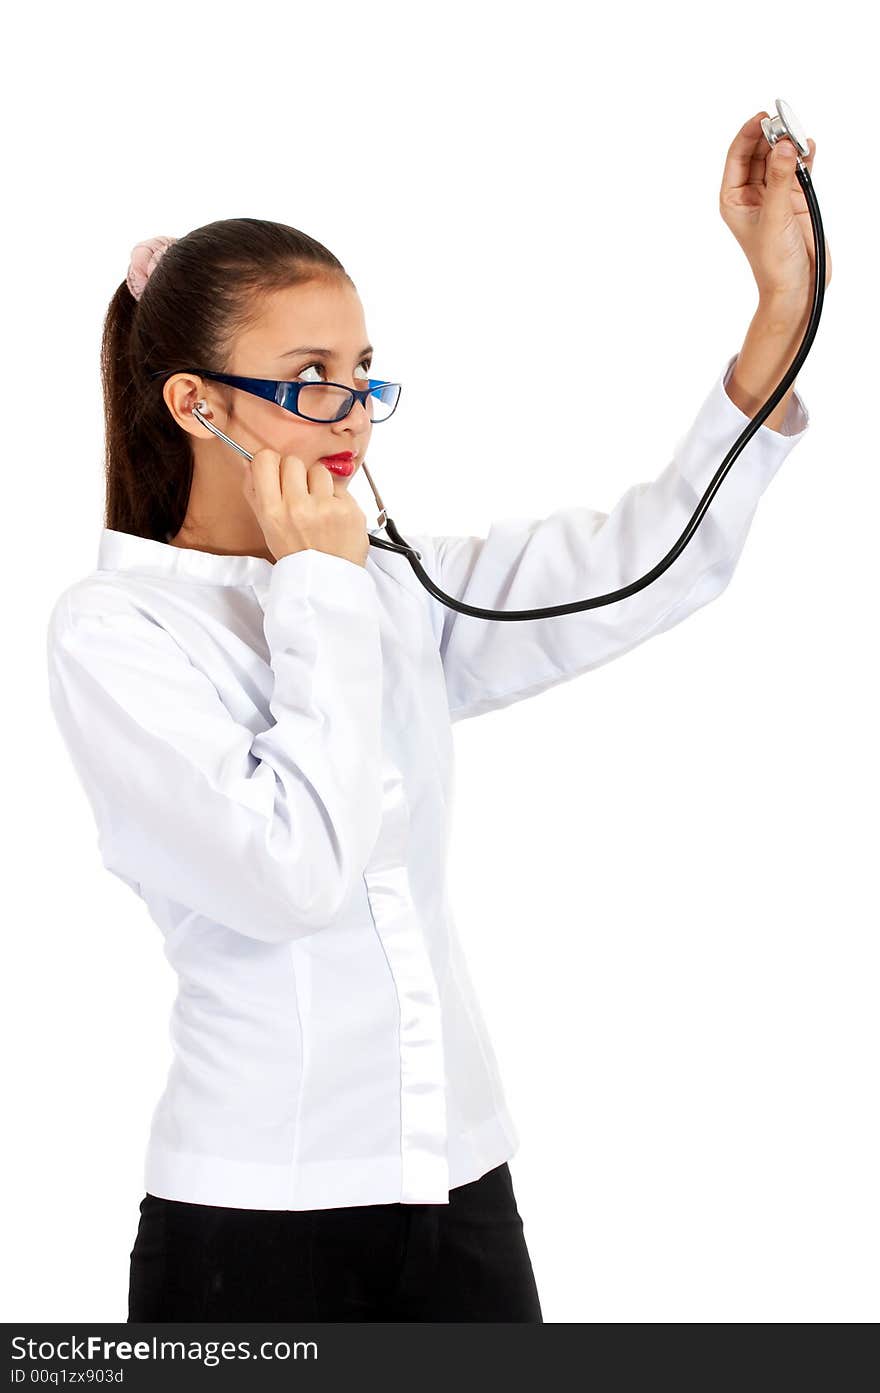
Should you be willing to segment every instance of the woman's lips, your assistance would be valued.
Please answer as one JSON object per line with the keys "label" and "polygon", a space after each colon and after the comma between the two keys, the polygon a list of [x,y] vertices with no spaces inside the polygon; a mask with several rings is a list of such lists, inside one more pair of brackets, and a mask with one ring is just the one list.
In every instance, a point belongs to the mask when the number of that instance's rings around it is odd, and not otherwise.
{"label": "woman's lips", "polygon": [[354,472],[355,460],[354,453],[350,451],[331,456],[321,457],[320,462],[324,463],[331,471],[344,477],[350,476]]}

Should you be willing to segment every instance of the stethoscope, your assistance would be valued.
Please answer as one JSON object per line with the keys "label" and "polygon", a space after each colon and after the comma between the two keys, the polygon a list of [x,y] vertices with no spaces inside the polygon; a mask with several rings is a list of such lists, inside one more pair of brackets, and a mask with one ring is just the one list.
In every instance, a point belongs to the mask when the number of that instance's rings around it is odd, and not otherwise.
{"label": "stethoscope", "polygon": [[[815,251],[815,277],[810,318],[804,337],[796,355],[782,381],[742,432],[723,460],[689,522],[669,552],[650,570],[637,580],[612,592],[585,600],[530,610],[497,611],[466,604],[439,589],[420,564],[421,554],[407,543],[389,516],[365,463],[361,465],[380,511],[377,525],[386,529],[391,541],[369,534],[369,544],[405,555],[422,585],[443,604],[464,614],[491,620],[529,620],[577,612],[622,600],[644,588],[662,575],[680,554],[694,534],[733,463],[793,383],[811,348],[820,319],[824,299],[826,261],[823,225],[808,169],[802,161],[809,157],[809,146],[801,125],[786,102],[776,98],[777,115],[763,118],[760,125],[771,147],[784,137],[792,140],[797,152],[797,178],[804,192],[811,220]],[[254,456],[205,418],[202,413],[208,404],[201,399],[191,412],[202,424],[251,461]]]}

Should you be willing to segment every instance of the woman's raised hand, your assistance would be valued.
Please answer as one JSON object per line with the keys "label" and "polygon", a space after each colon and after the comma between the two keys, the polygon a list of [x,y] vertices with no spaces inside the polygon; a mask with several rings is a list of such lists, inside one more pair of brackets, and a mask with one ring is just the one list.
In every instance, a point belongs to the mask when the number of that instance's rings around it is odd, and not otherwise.
{"label": "woman's raised hand", "polygon": [[[770,114],[762,110],[743,125],[728,149],[719,198],[720,214],[747,256],[762,301],[808,305],[815,264],[812,226],[806,199],[798,181],[795,148],[787,137],[770,146],[761,128],[761,119]],[[814,140],[808,139],[810,154],[803,162],[811,175],[816,146]],[[831,278],[831,256],[826,237],[826,288]]]}

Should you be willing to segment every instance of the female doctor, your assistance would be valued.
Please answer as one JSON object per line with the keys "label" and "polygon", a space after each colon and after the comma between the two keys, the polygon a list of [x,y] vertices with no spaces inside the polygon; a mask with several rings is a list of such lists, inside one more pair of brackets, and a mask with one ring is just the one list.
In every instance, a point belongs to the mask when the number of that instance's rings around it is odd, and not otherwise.
{"label": "female doctor", "polygon": [[[444,887],[452,787],[451,723],[527,698],[622,654],[712,600],[730,580],[759,498],[809,422],[793,387],[750,441],[688,546],[657,582],[611,606],[519,624],[490,623],[443,607],[423,589],[403,556],[369,546],[366,519],[348,490],[395,392],[345,398],[376,383],[361,301],[341,262],[320,243],[289,226],[243,217],[140,244],[106,314],[102,352],[107,458],[107,508],[96,569],[63,592],[49,617],[48,653],[51,705],[94,814],[103,863],[146,903],[178,980],[169,1079],[152,1115],[140,1216],[131,1256],[128,1320],[543,1320],[508,1164],[519,1144]],[[531,522],[496,522],[486,537],[413,537],[427,571],[448,594],[495,609],[541,606],[601,593],[644,573],[689,519],[725,452],[790,367],[807,323],[813,258],[810,223],[789,139],[767,148],[759,112],[740,129],[727,152],[719,210],[751,263],[760,299],[742,348],[716,382],[670,464],[653,482],[629,488],[608,516],[577,506]],[[197,403],[205,416],[254,456],[251,464],[191,414]]]}

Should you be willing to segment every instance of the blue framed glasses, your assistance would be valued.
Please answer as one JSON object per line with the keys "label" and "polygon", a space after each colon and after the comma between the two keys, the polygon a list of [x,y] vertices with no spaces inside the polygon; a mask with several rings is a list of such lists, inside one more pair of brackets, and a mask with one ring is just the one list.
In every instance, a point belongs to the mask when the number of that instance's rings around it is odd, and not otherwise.
{"label": "blue framed glasses", "polygon": [[304,419],[319,423],[339,421],[348,416],[356,401],[361,401],[373,422],[389,419],[398,405],[402,385],[368,377],[368,388],[357,390],[332,382],[303,383],[237,376],[195,368],[184,370],[161,370],[149,374],[150,379],[171,375],[171,371],[188,371],[263,398]]}

